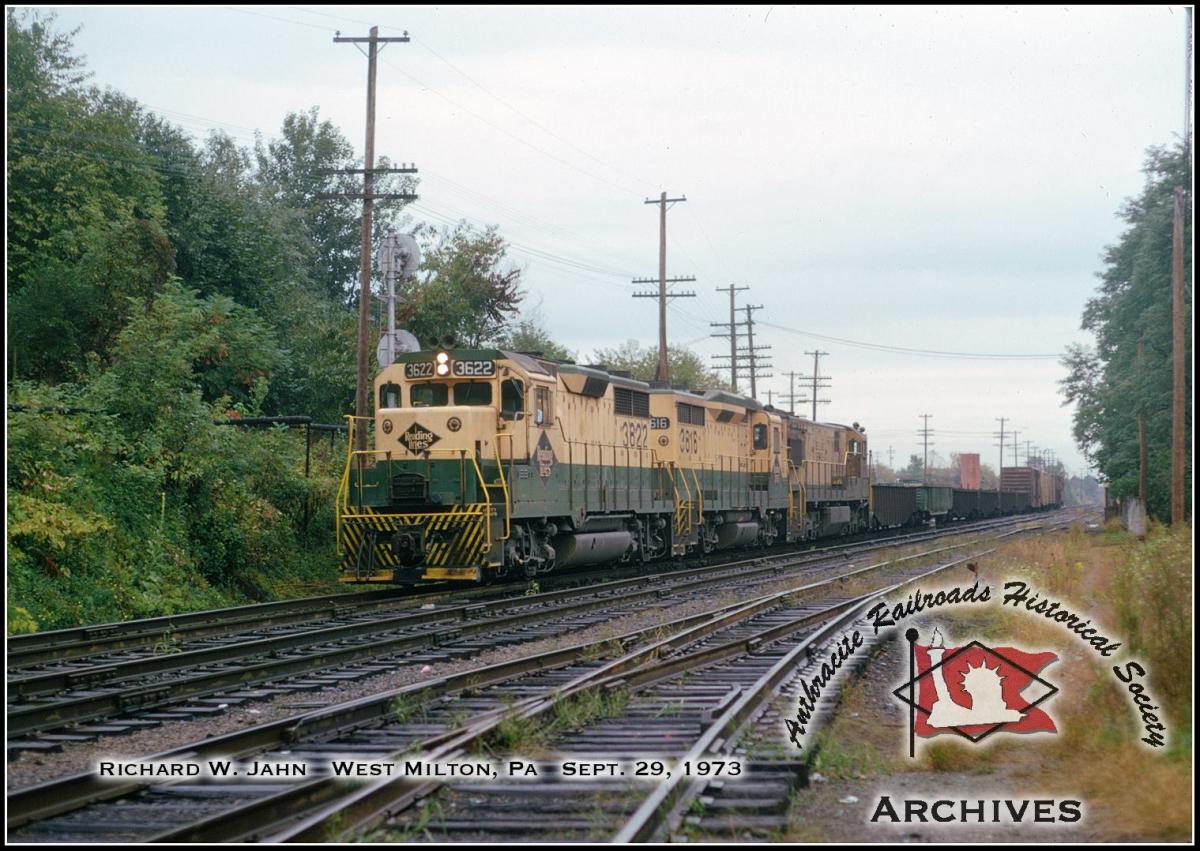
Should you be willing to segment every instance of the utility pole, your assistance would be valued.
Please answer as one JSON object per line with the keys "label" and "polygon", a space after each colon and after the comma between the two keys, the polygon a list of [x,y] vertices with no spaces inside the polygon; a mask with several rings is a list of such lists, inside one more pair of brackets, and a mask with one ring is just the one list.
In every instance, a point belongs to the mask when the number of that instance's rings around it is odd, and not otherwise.
{"label": "utility pole", "polygon": [[801,376],[805,380],[811,380],[812,384],[811,388],[812,418],[813,423],[817,421],[817,404],[828,404],[830,399],[819,399],[819,391],[831,386],[827,383],[822,383],[832,378],[829,376],[821,376],[819,372],[819,361],[821,357],[830,354],[819,350],[810,352],[805,350],[804,354],[814,356],[813,372],[811,376]]}
{"label": "utility pole", "polygon": [[928,426],[928,420],[933,416],[928,414],[920,415],[924,422],[923,428],[918,432],[923,436],[924,448],[924,458],[922,478],[922,483],[927,483],[928,479],[928,459],[929,437],[932,432]]}
{"label": "utility pole", "polygon": [[1014,463],[1013,464],[1014,467],[1019,466],[1018,453],[1019,445],[1018,436],[1019,432],[1015,428],[1012,432],[1013,454]]}
{"label": "utility pole", "polygon": [[766,378],[772,376],[769,374],[759,375],[760,367],[765,368],[771,365],[769,361],[760,365],[758,352],[768,350],[771,346],[756,346],[754,342],[754,328],[753,311],[762,309],[763,305],[747,305],[742,308],[746,314],[745,324],[747,331],[747,347],[743,350],[747,355],[749,363],[749,372],[751,391],[751,398],[757,398],[757,379],[761,377]]}
{"label": "utility pole", "polygon": [[998,434],[999,440],[999,465],[997,473],[997,492],[1001,489],[1000,481],[1002,477],[1004,444],[1004,426],[1008,419],[1003,417],[996,420],[1000,423],[1000,430]]}
{"label": "utility pole", "polygon": [[[731,390],[736,393],[738,389],[738,336],[737,329],[741,323],[736,322],[736,293],[740,291],[748,291],[748,286],[738,287],[732,284],[725,288],[715,288],[719,292],[728,292],[730,302],[729,323],[709,323],[713,327],[729,328],[728,333],[720,333],[711,335],[716,338],[728,337],[730,341],[729,367],[731,378]],[[720,359],[724,356],[711,356],[715,359]],[[724,369],[720,365],[717,369]]]}
{"label": "utility pole", "polygon": [[795,371],[791,371],[783,374],[789,378],[790,391],[787,396],[790,414],[795,414],[795,405],[797,401],[804,402],[809,401],[801,395],[796,393],[795,384],[797,377],[804,377]]}
{"label": "utility pole", "polygon": [[[657,295],[644,293],[635,293],[633,297],[657,297],[659,302],[659,353],[655,381],[669,383],[669,370],[666,325],[668,297],[696,297],[694,292],[667,294],[667,283],[694,281],[694,277],[672,279],[669,281],[666,276],[666,215],[669,203],[686,202],[686,197],[670,198],[664,190],[659,199],[645,199],[644,204],[656,204],[660,206],[660,239],[658,289]],[[653,283],[651,279],[635,279],[633,283]]]}
{"label": "utility pole", "polygon": [[[379,37],[377,26],[372,26],[367,37],[341,37],[340,32],[335,34],[334,43],[367,44],[368,71],[365,144],[363,176],[360,270],[360,295],[357,349],[356,397],[355,416],[363,419],[369,415],[367,399],[369,344],[369,322],[371,275],[371,238],[373,203],[376,198],[399,198],[413,201],[417,196],[399,193],[377,195],[373,192],[374,164],[375,113],[376,99],[376,65],[380,46],[395,42],[404,43],[411,41],[406,32],[400,37]],[[358,449],[365,449],[367,432],[365,428],[355,430]],[[340,193],[320,193],[318,197],[346,198],[354,195]],[[412,169],[405,173],[416,172]]]}
{"label": "utility pole", "polygon": [[1031,441],[1026,440],[1026,466],[1033,466],[1031,462]]}
{"label": "utility pole", "polygon": [[1172,270],[1172,363],[1173,369],[1171,461],[1171,499],[1170,522],[1181,523],[1185,517],[1185,440],[1186,346],[1184,272],[1184,188],[1177,187],[1174,191]]}
{"label": "utility pole", "polygon": [[1144,415],[1139,412],[1138,417],[1139,463],[1139,484],[1138,493],[1144,510],[1146,505],[1147,485],[1146,471],[1147,459],[1147,450]]}
{"label": "utility pole", "polygon": [[773,407],[773,390],[769,389],[766,392],[768,399],[768,405]]}
{"label": "utility pole", "polygon": [[888,465],[890,469],[894,471],[894,462],[893,458],[894,454],[894,447],[889,445],[888,450],[888,457],[889,461]]}
{"label": "utility pole", "polygon": [[[1185,188],[1177,187],[1174,191],[1172,271],[1173,306],[1172,310],[1173,344],[1172,349],[1173,373],[1172,418],[1171,523],[1179,523],[1185,519],[1185,442],[1186,344],[1183,240],[1185,229]],[[1184,163],[1190,166],[1192,72],[1193,8],[1186,8],[1186,42],[1184,124]]]}

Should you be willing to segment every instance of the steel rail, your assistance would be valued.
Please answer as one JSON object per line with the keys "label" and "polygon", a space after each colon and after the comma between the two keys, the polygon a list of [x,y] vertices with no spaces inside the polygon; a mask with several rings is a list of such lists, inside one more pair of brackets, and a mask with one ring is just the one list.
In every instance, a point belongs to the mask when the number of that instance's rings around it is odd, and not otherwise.
{"label": "steel rail", "polygon": [[[298,820],[293,813],[283,819],[294,823],[281,827],[256,828],[252,834],[202,834],[175,832],[154,837],[156,841],[232,838],[276,842],[306,842],[346,840],[354,833],[370,829],[429,795],[442,785],[439,781],[415,781],[405,777],[380,782],[326,803],[317,811]],[[857,598],[836,602],[821,612],[805,614],[781,626],[773,626],[758,636],[742,639],[676,659],[660,661],[649,660],[645,666],[594,672],[542,697],[535,697],[509,711],[528,721],[547,713],[564,700],[576,698],[589,691],[628,688],[637,689],[677,674],[681,671],[753,651],[762,643],[803,629],[814,622],[874,596],[875,591]],[[426,756],[431,760],[451,759],[465,755],[470,745],[484,737],[502,721],[503,717],[486,720]],[[797,589],[773,594],[753,605],[753,614],[758,614],[780,604],[785,599],[798,593]],[[975,556],[968,556],[922,573],[912,580],[935,574]],[[220,820],[213,818],[213,828]]]}
{"label": "steel rail", "polygon": [[[472,604],[335,627],[108,666],[18,678],[8,684],[19,697],[35,697],[74,687],[88,688],[81,697],[8,708],[8,736],[14,737],[163,706],[230,688],[245,688],[286,677],[402,652],[449,644],[462,639],[527,622],[685,593],[736,577],[742,581],[828,560],[805,555],[743,561],[664,574],[649,578],[620,580],[578,590],[555,591],[529,597]],[[295,658],[271,658],[259,663],[106,693],[94,691],[97,686],[114,684],[140,676],[279,653],[440,622],[446,627],[344,647],[333,647]],[[479,619],[484,614],[514,608],[520,611],[492,620]],[[552,608],[537,608],[559,600],[572,601]],[[973,544],[973,540],[952,545],[958,547]],[[635,586],[628,594],[620,591]]]}
{"label": "steel rail", "polygon": [[[346,726],[360,726],[387,714],[389,703],[400,695],[429,697],[472,684],[494,682],[502,673],[511,676],[569,662],[573,654],[587,653],[609,643],[610,639],[490,667],[413,686],[291,719],[286,719],[157,755],[154,759],[221,754],[242,755]],[[87,773],[10,793],[9,800],[9,828],[100,800],[125,795],[151,784],[136,782],[104,783]],[[629,654],[604,668],[609,675],[654,657],[683,642],[698,640],[702,635],[768,608],[787,596],[838,583],[858,573],[929,554],[916,554],[863,568],[821,582],[802,585],[749,602],[741,602],[672,623],[664,628],[691,627]],[[626,644],[659,631],[663,626],[623,635],[619,640]],[[437,738],[426,745],[436,746]],[[256,828],[263,822],[255,818]]]}
{"label": "steel rail", "polygon": [[[502,596],[507,590],[517,591],[525,586],[524,579],[485,588],[454,588],[446,584],[319,595],[311,597],[63,629],[8,637],[6,643],[9,671],[47,663],[74,660],[113,651],[150,647],[166,638],[172,641],[234,633],[239,629],[254,629],[296,622],[330,613],[334,616],[396,604],[420,605],[431,598],[468,599]],[[799,553],[817,555],[851,549],[893,546],[900,540],[922,540],[953,528],[966,532],[1020,518],[1020,516],[969,522],[959,526],[845,542],[814,548],[810,542],[796,542],[777,552],[762,550],[708,567],[738,564]],[[631,569],[611,566],[597,570],[547,574],[544,580],[567,585],[570,590],[598,575],[626,572]],[[639,581],[645,578],[644,565],[637,566],[637,575],[623,581]],[[680,571],[667,571],[652,575],[671,575]]]}

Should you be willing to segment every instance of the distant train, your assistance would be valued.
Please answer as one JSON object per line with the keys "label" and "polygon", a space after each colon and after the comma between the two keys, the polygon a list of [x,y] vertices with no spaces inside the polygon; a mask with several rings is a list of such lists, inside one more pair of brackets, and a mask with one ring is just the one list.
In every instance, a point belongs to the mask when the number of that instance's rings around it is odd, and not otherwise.
{"label": "distant train", "polygon": [[617,372],[509,350],[447,348],[399,355],[374,381],[375,416],[352,420],[348,456],[337,498],[337,538],[345,579],[351,582],[403,582],[533,577],[551,571],[611,562],[648,563],[675,556],[822,538],[959,517],[982,517],[1056,505],[1061,499],[1061,482],[1018,493],[971,491],[961,500],[951,487],[870,485],[865,431],[860,426],[813,422],[724,391],[694,392],[649,384]]}

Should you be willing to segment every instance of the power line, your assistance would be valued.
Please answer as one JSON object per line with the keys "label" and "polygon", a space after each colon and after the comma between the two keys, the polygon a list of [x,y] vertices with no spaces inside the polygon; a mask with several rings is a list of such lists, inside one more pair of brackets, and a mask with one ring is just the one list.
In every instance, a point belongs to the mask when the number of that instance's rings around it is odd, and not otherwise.
{"label": "power line", "polygon": [[628,190],[599,175],[578,166],[520,137],[503,127],[493,122],[429,85],[403,69],[385,60],[380,60],[422,88],[442,99],[479,121],[519,143],[566,167],[627,194]]}
{"label": "power line", "polygon": [[771,377],[770,373],[759,375],[760,368],[768,368],[772,365],[769,360],[765,360],[760,364],[759,352],[768,350],[772,347],[768,345],[755,345],[754,340],[754,326],[753,311],[762,309],[762,305],[747,305],[742,308],[746,314],[745,324],[747,331],[747,347],[739,351],[747,353],[749,364],[749,374],[751,385],[751,398],[757,398],[757,379]]}
{"label": "power line", "polygon": [[761,324],[788,333],[839,343],[850,346],[872,350],[915,355],[920,356],[968,359],[1003,360],[1009,359],[1022,360],[1051,359],[1058,360],[1061,354],[1011,354],[945,351],[912,348],[854,340],[846,338],[825,335],[768,322],[762,322]]}
{"label": "power line", "polygon": [[[492,99],[514,113],[539,130],[582,155],[615,173],[628,178],[642,188],[653,186],[653,182],[629,173],[618,167],[596,156],[545,125],[506,99],[497,94],[440,53],[426,40],[413,36],[412,41]],[[369,22],[294,6],[295,10],[332,19],[365,24]],[[402,28],[390,27],[398,30]]]}

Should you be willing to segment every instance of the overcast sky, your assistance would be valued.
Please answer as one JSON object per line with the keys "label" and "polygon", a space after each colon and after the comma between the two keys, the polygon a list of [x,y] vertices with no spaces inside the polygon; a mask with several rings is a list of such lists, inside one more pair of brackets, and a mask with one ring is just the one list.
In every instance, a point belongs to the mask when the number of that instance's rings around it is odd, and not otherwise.
{"label": "overcast sky", "polygon": [[[891,446],[898,466],[920,447],[918,414],[930,413],[936,452],[976,451],[995,466],[998,416],[1036,446],[1053,449],[1075,472],[1083,467],[1056,384],[1064,372],[1056,357],[1070,341],[1087,341],[1078,324],[1105,246],[1119,237],[1118,205],[1141,188],[1144,149],[1179,137],[1184,105],[1184,15],[1180,7],[951,9],[730,7],[678,8],[271,7],[173,8],[64,8],[57,11],[62,26],[84,25],[76,40],[98,82],[125,91],[199,137],[218,128],[249,144],[256,129],[272,135],[287,112],[315,106],[362,150],[366,61],[353,45],[331,43],[334,31],[363,36],[372,23],[388,36],[408,29],[413,42],[387,46],[379,65],[377,152],[420,168],[420,201],[410,209],[417,221],[497,223],[523,269],[530,300],[556,338],[582,355],[632,338],[656,345],[655,302],[632,297],[631,277],[657,275],[658,209],[642,202],[663,190],[689,198],[669,211],[668,273],[695,276],[697,297],[672,301],[668,334],[706,356],[728,350],[708,323],[728,321],[728,300],[716,287],[749,285],[741,303],[762,304],[755,339],[771,346],[774,377],[760,383],[759,397],[787,392],[786,371],[811,373],[813,348],[829,352],[820,370],[833,378],[821,419],[862,422],[884,462]],[[860,342],[905,349],[1043,358],[1008,359],[931,356],[861,347]]]}

